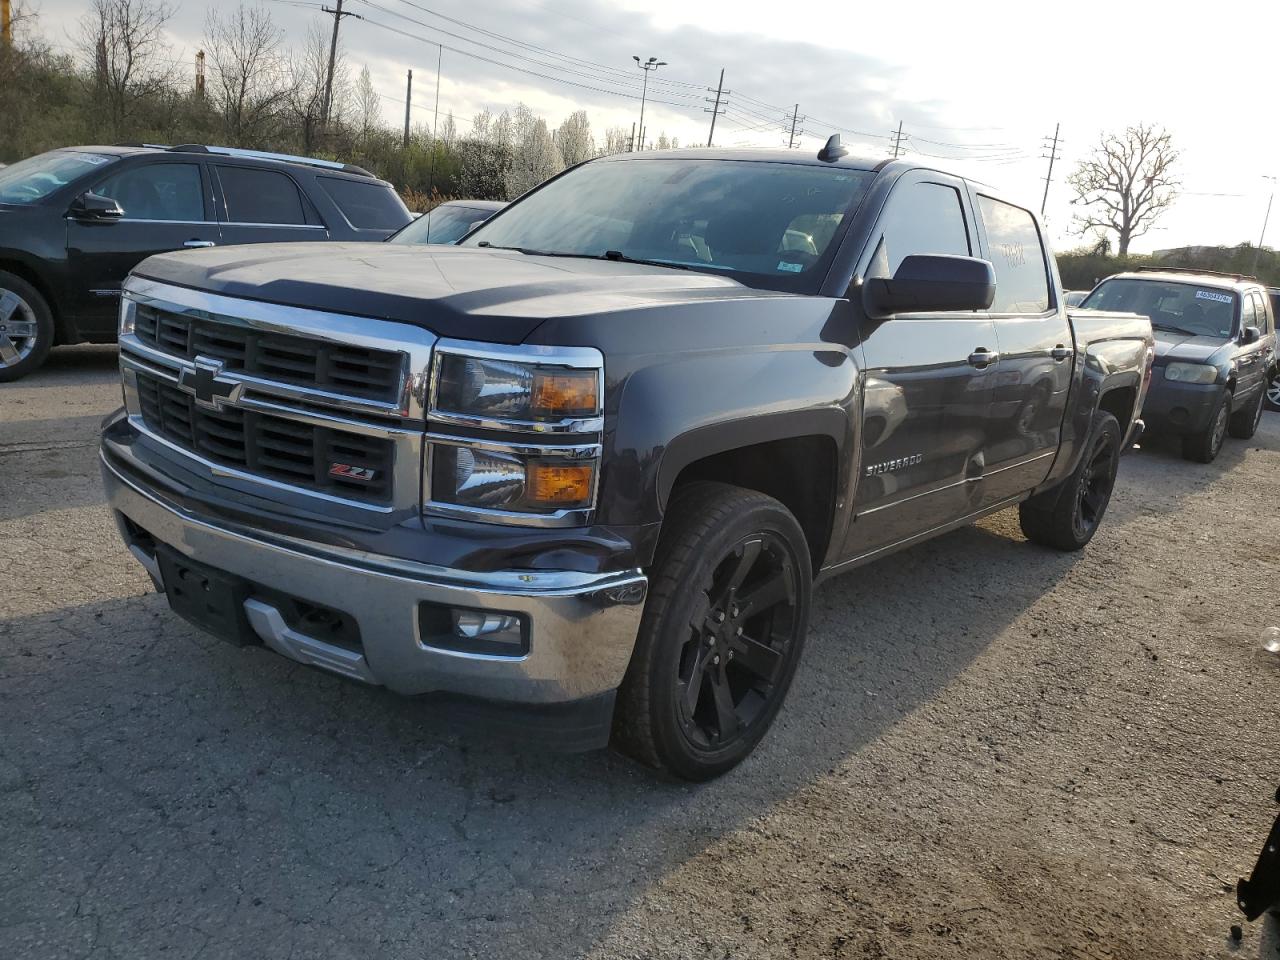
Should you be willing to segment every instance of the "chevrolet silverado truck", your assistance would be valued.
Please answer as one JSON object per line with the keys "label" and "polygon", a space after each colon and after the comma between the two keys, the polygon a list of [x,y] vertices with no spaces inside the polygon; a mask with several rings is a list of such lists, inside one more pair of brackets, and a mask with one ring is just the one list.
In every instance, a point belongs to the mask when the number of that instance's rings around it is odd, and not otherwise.
{"label": "chevrolet silverado truck", "polygon": [[119,324],[125,407],[104,422],[101,471],[122,538],[176,612],[211,633],[395,691],[485,702],[494,713],[574,749],[614,745],[667,774],[699,781],[727,771],[755,748],[781,706],[803,650],[815,582],[1012,506],[1029,540],[1067,551],[1084,547],[1105,515],[1121,452],[1138,433],[1153,349],[1149,321],[1135,314],[1069,313],[1036,215],[983,187],[910,161],[858,161],[834,138],[819,152],[645,152],[592,160],[545,182],[454,246],[310,244],[180,252],[148,258],[127,280]]}

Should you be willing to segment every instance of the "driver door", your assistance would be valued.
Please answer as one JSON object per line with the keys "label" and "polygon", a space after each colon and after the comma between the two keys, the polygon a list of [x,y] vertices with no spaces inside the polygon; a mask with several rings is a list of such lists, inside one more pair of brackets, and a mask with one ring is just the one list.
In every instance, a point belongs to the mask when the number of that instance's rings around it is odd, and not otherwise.
{"label": "driver door", "polygon": [[[849,560],[908,539],[971,513],[978,507],[989,416],[999,362],[994,322],[981,311],[900,314],[881,322],[864,317],[860,334],[864,377],[860,474],[854,499],[854,518],[847,528],[844,554]],[[907,173],[894,187],[875,232],[874,252],[860,273],[866,277],[892,277],[905,257],[916,254],[976,255],[978,247],[971,208],[962,181],[932,172]]]}
{"label": "driver door", "polygon": [[91,338],[106,336],[116,328],[121,287],[129,272],[150,255],[190,247],[213,246],[221,240],[218,224],[211,218],[210,188],[204,164],[192,159],[152,159],[115,172],[89,189],[94,193],[115,199],[125,213],[116,220],[82,220],[67,216],[67,262],[75,288],[67,292],[81,333]]}

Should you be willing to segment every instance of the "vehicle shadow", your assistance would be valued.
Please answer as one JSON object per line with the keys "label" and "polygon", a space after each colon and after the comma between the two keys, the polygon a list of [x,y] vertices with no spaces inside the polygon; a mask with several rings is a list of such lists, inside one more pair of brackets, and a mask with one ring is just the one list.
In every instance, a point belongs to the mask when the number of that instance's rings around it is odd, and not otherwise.
{"label": "vehicle shadow", "polygon": [[[428,698],[405,699],[301,667],[261,649],[235,649],[198,633],[174,617],[155,594],[0,622],[0,699],[0,859],[19,866],[10,890],[0,885],[0,955],[8,930],[38,922],[73,930],[72,917],[99,917],[103,948],[113,936],[140,956],[175,944],[192,924],[222,952],[269,950],[268,944],[331,956],[386,954],[390,944],[416,956],[427,943],[435,955],[576,957],[598,943],[614,921],[667,874],[841,764],[859,763],[859,752],[956,680],[1008,625],[1070,571],[1076,557],[1037,549],[1013,535],[1008,516],[993,526],[961,530],[827,583],[817,592],[804,662],[777,723],[754,756],[720,781],[696,786],[665,781],[614,753],[562,755],[481,734],[458,735]],[[145,936],[129,925],[149,918]],[[194,917],[182,926],[159,918]]]}
{"label": "vehicle shadow", "polygon": [[45,363],[36,371],[17,381],[0,385],[0,397],[6,389],[78,386],[112,379],[118,377],[118,348],[113,344],[83,344],[71,346],[58,346],[51,350]]}

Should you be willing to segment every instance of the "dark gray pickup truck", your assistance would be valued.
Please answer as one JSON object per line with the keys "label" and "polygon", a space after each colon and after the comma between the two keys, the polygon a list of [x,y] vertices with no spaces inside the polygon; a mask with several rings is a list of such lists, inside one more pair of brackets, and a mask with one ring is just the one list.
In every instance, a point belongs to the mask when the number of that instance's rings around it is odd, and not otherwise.
{"label": "dark gray pickup truck", "polygon": [[211,250],[156,256],[128,280],[119,333],[126,407],[105,423],[101,454],[107,493],[125,542],[178,612],[209,632],[406,694],[449,694],[579,749],[614,743],[642,761],[684,778],[705,779],[727,770],[753,750],[780,707],[803,650],[814,582],[1013,505],[1030,540],[1071,551],[1090,540],[1107,506],[1121,453],[1138,432],[1153,350],[1149,321],[1133,314],[1069,313],[1036,216],[981,186],[913,163],[855,160],[833,139],[822,152],[653,152],[591,160],[525,195],[455,247],[313,244]]}

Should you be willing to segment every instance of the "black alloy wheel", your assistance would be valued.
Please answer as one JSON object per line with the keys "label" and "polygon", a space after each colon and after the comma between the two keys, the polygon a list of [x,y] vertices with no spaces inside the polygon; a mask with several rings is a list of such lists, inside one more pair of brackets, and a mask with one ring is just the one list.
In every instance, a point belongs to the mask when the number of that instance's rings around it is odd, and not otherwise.
{"label": "black alloy wheel", "polygon": [[810,548],[796,518],[778,500],[759,492],[722,483],[700,481],[681,486],[672,494],[650,575],[650,588],[632,658],[617,697],[613,744],[642,762],[686,780],[705,781],[725,772],[747,757],[765,735],[784,700],[804,647],[812,587]]}
{"label": "black alloy wheel", "polygon": [[1078,539],[1088,540],[1092,537],[1102,519],[1110,500],[1118,467],[1119,448],[1111,431],[1103,431],[1094,437],[1083,470],[1080,475],[1076,493],[1076,505],[1073,517],[1073,531]]}
{"label": "black alloy wheel", "polygon": [[676,680],[680,725],[690,743],[703,750],[717,749],[748,733],[766,712],[779,691],[777,681],[794,641],[799,616],[798,605],[797,566],[786,543],[774,532],[747,535],[736,543],[716,567],[680,655],[680,666]]}

